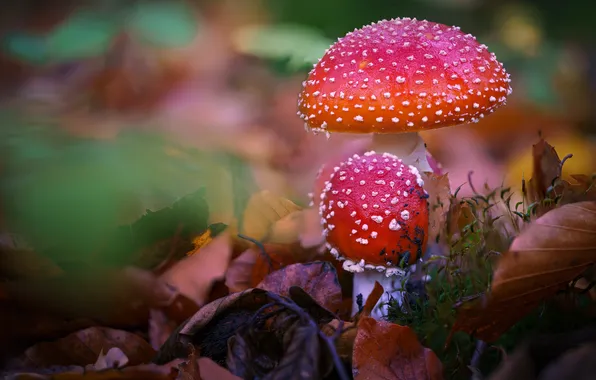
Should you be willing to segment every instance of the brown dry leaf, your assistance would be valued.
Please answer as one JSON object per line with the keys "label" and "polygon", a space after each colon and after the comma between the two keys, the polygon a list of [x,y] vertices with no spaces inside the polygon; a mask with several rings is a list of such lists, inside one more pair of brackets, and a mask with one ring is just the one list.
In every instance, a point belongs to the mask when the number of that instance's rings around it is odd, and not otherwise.
{"label": "brown dry leaf", "polygon": [[178,324],[176,321],[169,319],[163,310],[151,309],[148,324],[149,324],[148,333],[148,340],[153,349],[157,351],[173,332]]}
{"label": "brown dry leaf", "polygon": [[[335,342],[335,346],[338,354],[343,361],[350,362],[352,359],[354,343],[357,335],[357,326],[354,322],[346,321],[342,321],[341,329],[343,330]],[[321,327],[321,331],[328,336],[334,336],[337,330],[340,326],[340,320],[334,319],[329,323]]]}
{"label": "brown dry leaf", "polygon": [[149,308],[163,308],[169,306],[175,298],[176,294],[174,290],[150,272],[138,268],[128,267],[116,270],[109,268],[99,268],[95,267],[75,273],[69,273],[55,278],[36,280],[16,281],[3,284],[8,298],[21,307],[58,315],[67,318],[89,318],[111,326],[128,326],[146,323],[148,316]]}
{"label": "brown dry leaf", "polygon": [[14,248],[6,246],[3,241],[6,236],[0,236],[0,277],[11,279],[23,279],[27,278],[38,279],[42,278],[55,277],[63,274],[63,270],[48,258],[39,254],[33,250]]}
{"label": "brown dry leaf", "polygon": [[561,161],[554,147],[548,144],[543,138],[537,143],[532,146],[533,158],[533,171],[530,188],[528,189],[532,201],[538,201],[545,198],[548,187],[550,187],[554,179],[561,177]]}
{"label": "brown dry leaf", "polygon": [[180,372],[178,380],[203,380],[201,376],[197,355],[195,347],[191,344],[188,345],[190,351],[189,355],[188,360],[183,363],[179,366]]}
{"label": "brown dry leaf", "polygon": [[459,199],[452,198],[449,203],[448,210],[445,216],[445,227],[446,233],[450,236],[461,233],[463,229],[474,221],[476,217],[473,210],[468,203]]}
{"label": "brown dry leaf", "polygon": [[547,198],[549,188],[554,185],[559,190],[558,193],[562,192],[566,186],[562,180],[554,181],[562,176],[562,168],[561,161],[554,147],[548,144],[543,138],[538,143],[533,146],[532,154],[533,156],[533,168],[532,177],[528,182],[525,190],[527,200],[531,203],[538,202],[533,214],[539,217],[556,207],[555,203],[546,204],[541,201]]}
{"label": "brown dry leaf", "polygon": [[302,246],[306,248],[316,247],[324,243],[325,239],[323,232],[323,227],[320,220],[321,220],[318,209],[316,208],[311,208],[304,210],[302,229],[300,235],[300,241]]}
{"label": "brown dry leaf", "polygon": [[178,262],[164,273],[161,277],[162,280],[175,287],[180,293],[194,301],[199,305],[203,305],[207,302],[209,293],[214,282],[224,278],[227,269],[232,255],[232,243],[228,231],[224,231],[216,237],[208,244],[201,248],[199,253],[190,256]]}
{"label": "brown dry leaf", "polygon": [[581,174],[571,174],[572,182],[562,181],[562,185],[565,187],[559,204],[565,204],[586,201],[596,201],[596,173],[590,176]]}
{"label": "brown dry leaf", "polygon": [[243,291],[252,287],[251,281],[253,269],[257,261],[259,254],[256,248],[251,248],[246,250],[233,260],[230,264],[226,272],[225,285],[231,293]]}
{"label": "brown dry leaf", "polygon": [[441,362],[433,351],[422,346],[413,330],[406,326],[402,326],[384,321],[377,321],[370,317],[364,317],[359,321],[357,334],[354,344],[352,370],[355,380],[391,379],[402,380],[443,380],[443,370]]}
{"label": "brown dry leaf", "polygon": [[342,294],[336,271],[330,263],[326,262],[315,262],[304,264],[293,264],[285,267],[268,275],[257,287],[262,289],[288,297],[290,287],[297,286],[301,288],[309,294],[317,303],[331,311],[336,312],[341,308],[342,300]]}
{"label": "brown dry leaf", "polygon": [[116,369],[97,371],[86,371],[81,367],[77,367],[71,368],[63,372],[49,375],[43,375],[35,373],[17,373],[9,375],[6,379],[15,380],[176,380],[178,373],[177,366],[181,363],[180,359],[164,365],[146,364]]}
{"label": "brown dry leaf", "polygon": [[272,225],[267,241],[268,243],[277,244],[288,244],[300,242],[303,247],[310,248],[324,244],[324,239],[323,230],[320,222],[320,218],[316,209],[310,208],[302,210],[295,211],[282,218]]}
{"label": "brown dry leaf", "polygon": [[451,332],[462,330],[487,342],[493,342],[519,320],[546,299],[565,287],[588,267],[596,262],[596,202],[581,202],[562,206],[550,211],[528,226],[513,242],[508,252],[503,254],[495,270],[490,292],[484,300],[484,305],[479,301],[463,304],[458,312],[458,317]]}
{"label": "brown dry leaf", "polygon": [[226,342],[253,314],[258,308],[272,301],[267,292],[261,289],[249,289],[242,292],[234,293],[211,302],[204,306],[176,330],[161,347],[154,362],[164,364],[174,359],[187,357],[188,351],[186,340],[191,339],[200,350],[202,355],[210,357],[221,355],[225,356],[227,351]]}
{"label": "brown dry leaf", "polygon": [[298,241],[292,244],[264,244],[265,254],[259,253],[255,264],[252,270],[251,279],[251,287],[256,287],[267,275],[288,265],[300,263],[310,262],[322,257],[318,248],[305,249]]}
{"label": "brown dry leaf", "polygon": [[102,349],[96,361],[91,367],[95,370],[102,370],[114,368],[121,368],[126,366],[129,364],[129,360],[125,353],[121,349],[117,347],[112,347],[104,354]]}
{"label": "brown dry leaf", "polygon": [[438,242],[441,234],[444,230],[444,226],[446,221],[446,215],[450,204],[451,194],[449,179],[448,174],[438,175],[431,173],[421,173],[424,181],[424,188],[427,192],[429,196],[429,231],[428,242],[433,243]]}
{"label": "brown dry leaf", "polygon": [[119,348],[127,356],[129,365],[134,365],[149,362],[156,353],[146,341],[137,335],[129,332],[103,327],[92,327],[77,332],[52,342],[41,342],[27,349],[24,354],[13,361],[11,368],[40,368],[52,366],[62,366],[73,365],[84,366],[95,363],[101,354],[113,348]]}
{"label": "brown dry leaf", "polygon": [[276,222],[293,212],[301,210],[301,207],[289,200],[275,195],[268,191],[262,191],[253,195],[249,200],[243,215],[241,233],[244,235],[259,241],[267,241],[271,233],[271,229]]}
{"label": "brown dry leaf", "polygon": [[385,291],[378,281],[375,282],[373,289],[366,300],[361,313],[361,317],[368,317],[371,315],[374,308],[379,301]]}
{"label": "brown dry leaf", "polygon": [[196,366],[195,368],[199,370],[198,376],[192,377],[180,377],[176,380],[241,380],[241,378],[232,374],[229,370],[219,365],[212,360],[208,358],[203,357],[196,360]]}

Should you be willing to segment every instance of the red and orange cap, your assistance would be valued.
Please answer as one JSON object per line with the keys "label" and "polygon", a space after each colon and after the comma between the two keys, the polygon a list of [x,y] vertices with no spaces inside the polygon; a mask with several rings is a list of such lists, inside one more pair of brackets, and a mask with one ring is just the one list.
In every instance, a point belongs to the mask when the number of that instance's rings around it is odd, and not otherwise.
{"label": "red and orange cap", "polygon": [[432,22],[406,18],[381,21],[350,32],[329,48],[323,57],[312,69],[299,96],[298,113],[309,129],[322,132],[379,133],[392,133],[415,132],[477,121],[503,104],[511,91],[509,75],[495,56],[471,34],[465,34],[458,28]]}

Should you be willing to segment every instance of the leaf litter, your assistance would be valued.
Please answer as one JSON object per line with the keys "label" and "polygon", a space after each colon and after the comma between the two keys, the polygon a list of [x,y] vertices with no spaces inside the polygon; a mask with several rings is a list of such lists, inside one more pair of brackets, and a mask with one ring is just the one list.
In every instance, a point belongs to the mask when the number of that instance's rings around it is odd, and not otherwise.
{"label": "leaf litter", "polygon": [[[242,174],[263,172],[275,179],[281,170],[239,167],[234,153],[252,163],[269,161],[293,173],[347,150],[361,149],[338,143],[316,157],[313,147],[330,146],[296,134],[298,120],[268,133],[278,141],[295,139],[299,149],[280,148],[262,136],[262,125],[235,131],[235,141],[213,135],[228,127],[225,122],[206,127],[204,120],[217,120],[207,109],[197,112],[196,102],[190,104],[177,120],[165,105],[157,116],[182,126],[176,133],[200,127],[202,145],[222,144],[234,154],[216,154],[202,170],[178,171],[179,177],[164,175],[170,170],[197,166],[197,159],[179,147],[152,145],[166,164],[172,156],[180,160],[148,174],[162,184],[195,188],[197,177],[211,178],[208,187],[174,201],[168,193],[169,207],[145,213],[137,222],[113,228],[112,223],[88,225],[85,218],[68,220],[68,227],[82,226],[74,236],[54,234],[50,228],[28,246],[0,245],[0,324],[7,327],[0,332],[2,353],[17,371],[9,374],[12,379],[127,379],[350,378],[435,379],[453,375],[452,356],[465,367],[473,350],[455,336],[456,356],[442,350],[447,338],[436,330],[463,330],[473,344],[478,337],[493,344],[526,314],[562,292],[588,291],[595,278],[589,267],[593,264],[592,223],[596,195],[593,175],[573,174],[568,181],[561,179],[561,167],[570,156],[562,157],[542,138],[533,148],[534,176],[522,185],[521,203],[506,189],[473,189],[472,196],[460,197],[456,189],[451,195],[448,177],[423,173],[430,192],[432,245],[421,268],[407,285],[405,303],[394,306],[390,321],[376,321],[368,316],[384,290],[378,285],[355,316],[340,309],[351,302],[351,278],[324,248],[317,211],[269,191],[258,191]],[[139,109],[149,111],[160,96],[190,73],[181,52],[167,49],[140,71],[131,73],[131,59],[144,53],[138,44],[120,40],[115,48],[129,47],[132,51],[112,71],[101,69],[90,85],[98,106],[118,112]],[[81,137],[117,140],[123,124],[82,112],[61,115],[60,127]],[[535,342],[521,347],[523,357],[543,369],[545,363],[535,361],[546,352],[560,360],[581,357],[594,351],[558,336],[537,351]],[[237,115],[238,108],[256,109],[216,86],[199,94],[207,98],[198,106],[217,105],[233,117],[253,124],[252,114]],[[226,44],[219,44],[218,52],[195,68],[207,77],[223,77]],[[146,96],[139,97],[126,78],[137,82],[147,75]],[[311,186],[297,174],[290,192]],[[263,87],[263,75],[255,71],[248,86]],[[118,210],[129,217],[147,204],[133,199],[135,211]],[[52,202],[41,202],[30,216],[48,217],[40,212]],[[54,222],[62,210],[55,208],[48,214]],[[136,151],[129,159],[145,157],[147,151]],[[154,182],[132,181],[146,189]],[[589,346],[589,332],[581,343]],[[158,168],[142,160],[143,167]],[[141,191],[139,197],[153,198]],[[243,104],[225,108],[228,103]]]}

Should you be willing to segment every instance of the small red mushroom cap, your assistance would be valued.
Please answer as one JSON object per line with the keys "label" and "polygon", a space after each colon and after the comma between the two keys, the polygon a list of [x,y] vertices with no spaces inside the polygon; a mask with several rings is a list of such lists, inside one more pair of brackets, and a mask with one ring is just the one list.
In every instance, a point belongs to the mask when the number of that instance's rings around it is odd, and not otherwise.
{"label": "small red mushroom cap", "polygon": [[319,210],[328,246],[333,254],[339,259],[345,259],[344,269],[352,271],[362,271],[366,269],[375,269],[381,271],[396,268],[403,256],[408,254],[410,264],[414,263],[424,251],[426,246],[429,218],[428,194],[423,189],[423,181],[416,167],[406,165],[395,156],[387,153],[379,154],[371,151],[360,155],[356,154],[336,166],[326,182],[320,198]]}
{"label": "small red mushroom cap", "polygon": [[392,133],[415,132],[477,121],[504,103],[511,92],[509,75],[493,53],[489,52],[486,45],[479,43],[474,36],[462,32],[458,27],[407,18],[380,21],[351,32],[331,46],[309,74],[298,99],[298,114],[305,122],[306,127],[316,131],[362,133]]}

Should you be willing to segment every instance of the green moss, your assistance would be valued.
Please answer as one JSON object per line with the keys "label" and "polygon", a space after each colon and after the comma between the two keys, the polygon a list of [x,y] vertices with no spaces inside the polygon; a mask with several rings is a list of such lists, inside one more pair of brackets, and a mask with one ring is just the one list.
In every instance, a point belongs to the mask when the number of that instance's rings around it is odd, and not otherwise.
{"label": "green moss", "polygon": [[[457,316],[455,305],[467,299],[478,297],[489,289],[495,261],[500,252],[506,252],[512,237],[507,231],[515,228],[509,223],[509,229],[504,228],[507,223],[515,221],[517,217],[526,221],[531,217],[526,209],[518,216],[509,204],[509,189],[500,189],[485,197],[479,196],[457,200],[452,197],[447,219],[452,224],[446,223],[441,247],[449,247],[447,256],[427,258],[423,271],[432,277],[419,292],[408,290],[406,301],[401,307],[395,302],[390,305],[388,319],[393,322],[411,327],[418,335],[422,343],[433,350],[444,363],[446,379],[469,379],[471,375],[469,367],[477,340],[462,331],[454,333],[447,348],[446,343]],[[480,362],[480,371],[485,375],[494,370],[501,360],[501,348],[508,352],[523,341],[537,334],[569,331],[588,325],[594,317],[586,298],[565,294],[543,304],[515,325],[485,351]],[[469,211],[468,224],[449,232],[461,212],[462,206]],[[561,297],[567,297],[566,309],[562,310]],[[502,215],[497,215],[496,209],[503,210]]]}

